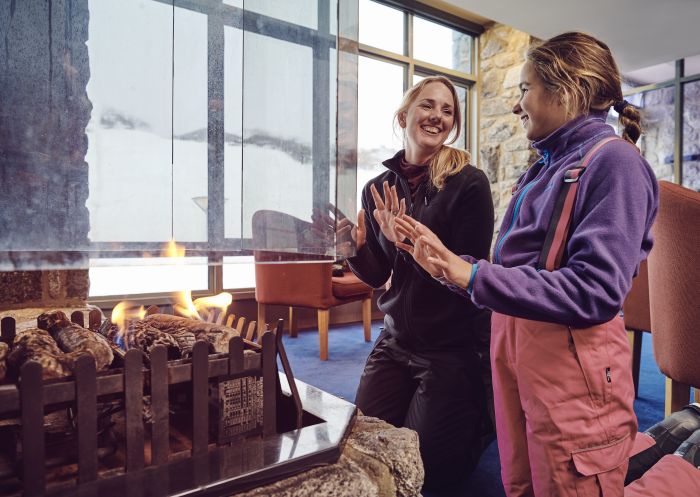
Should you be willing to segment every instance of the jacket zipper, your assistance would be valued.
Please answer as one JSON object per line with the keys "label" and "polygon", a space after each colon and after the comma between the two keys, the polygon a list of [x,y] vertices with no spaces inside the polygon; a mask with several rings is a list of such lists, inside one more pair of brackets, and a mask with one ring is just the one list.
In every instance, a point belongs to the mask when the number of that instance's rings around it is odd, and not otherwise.
{"label": "jacket zipper", "polygon": [[[503,245],[506,239],[509,235],[514,226],[514,224],[524,197],[530,189],[534,186],[541,180],[543,176],[540,177],[532,181],[523,187],[514,207],[510,224],[508,228],[497,244],[494,253],[494,258],[493,256],[494,263],[501,263],[500,254]],[[549,160],[550,156],[548,151],[543,151],[543,170],[546,170],[549,164]],[[539,174],[543,174],[541,170]]]}

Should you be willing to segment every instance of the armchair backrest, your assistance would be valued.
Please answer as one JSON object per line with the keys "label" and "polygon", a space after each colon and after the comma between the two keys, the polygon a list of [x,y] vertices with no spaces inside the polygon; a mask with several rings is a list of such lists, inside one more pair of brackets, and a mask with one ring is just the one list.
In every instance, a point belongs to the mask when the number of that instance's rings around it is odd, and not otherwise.
{"label": "armchair backrest", "polygon": [[662,180],[660,184],[660,207],[653,229],[655,244],[649,256],[649,287],[652,335],[655,359],[660,369],[667,377],[684,384],[700,387],[700,193]]}

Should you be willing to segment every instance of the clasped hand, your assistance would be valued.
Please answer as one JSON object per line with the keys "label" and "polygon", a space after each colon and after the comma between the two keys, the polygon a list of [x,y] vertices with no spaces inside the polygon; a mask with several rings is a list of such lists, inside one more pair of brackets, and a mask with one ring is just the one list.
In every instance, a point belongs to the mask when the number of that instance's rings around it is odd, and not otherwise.
{"label": "clasped hand", "polygon": [[434,277],[446,279],[453,284],[466,288],[471,274],[471,264],[449,250],[431,230],[424,225],[409,216],[405,215],[396,220],[396,230],[402,239],[407,239],[411,244],[398,240],[395,245],[409,253],[422,268]]}

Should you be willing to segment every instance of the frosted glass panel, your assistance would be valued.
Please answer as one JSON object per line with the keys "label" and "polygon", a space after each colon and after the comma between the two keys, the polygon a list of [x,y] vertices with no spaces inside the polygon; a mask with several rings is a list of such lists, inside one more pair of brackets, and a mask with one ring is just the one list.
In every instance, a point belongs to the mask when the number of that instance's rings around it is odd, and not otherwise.
{"label": "frosted glass panel", "polygon": [[173,6],[149,0],[126,0],[119,2],[93,0],[89,2],[90,14],[88,46],[90,77],[87,87],[87,96],[92,104],[92,111],[86,131],[88,147],[85,159],[89,168],[89,194],[87,205],[90,215],[90,242],[111,241],[135,242],[166,241],[172,237],[172,140],[172,38]]}
{"label": "frosted glass panel", "polygon": [[208,155],[207,132],[208,122],[207,103],[208,99],[207,74],[207,17],[203,14],[176,7],[175,11],[174,38],[174,74],[173,90],[174,94],[173,125],[173,238],[181,242],[207,242],[207,209],[202,204],[201,199],[208,196]]}
{"label": "frosted glass panel", "polygon": [[[189,257],[208,256],[208,264],[221,264],[221,257],[259,248],[329,256],[334,256],[336,211],[355,212],[357,55],[358,1],[345,1],[339,14],[337,0],[264,0],[245,2],[237,0],[87,0],[79,2],[0,2],[0,26],[6,27],[0,58],[0,145],[0,270],[87,266],[88,257],[108,265],[120,257],[158,256],[169,239],[185,245]],[[294,226],[294,241],[266,236],[262,245],[256,245],[253,220],[257,212],[272,213],[263,219],[269,228],[286,215],[285,227]],[[342,121],[336,116],[339,94],[344,99]]]}

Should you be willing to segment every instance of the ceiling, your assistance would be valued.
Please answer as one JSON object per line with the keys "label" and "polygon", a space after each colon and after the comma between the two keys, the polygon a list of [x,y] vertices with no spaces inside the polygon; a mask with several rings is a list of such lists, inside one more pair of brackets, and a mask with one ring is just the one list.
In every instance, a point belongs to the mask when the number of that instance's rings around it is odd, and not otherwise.
{"label": "ceiling", "polygon": [[700,0],[473,0],[442,0],[442,2],[486,18],[511,26],[541,39],[545,39],[568,30],[582,30],[599,38],[610,46],[621,70],[625,73],[700,53]]}

